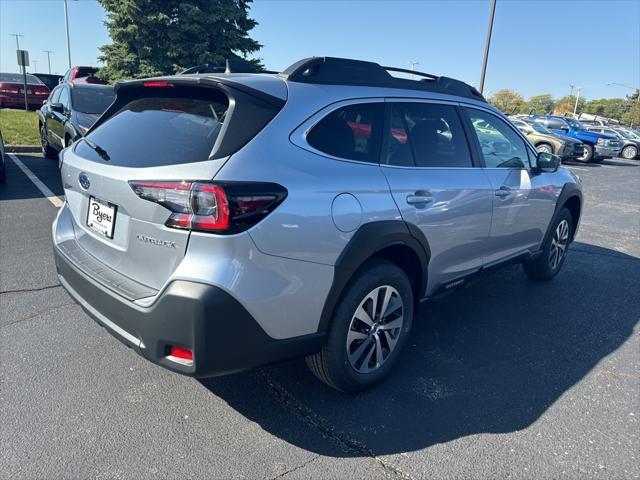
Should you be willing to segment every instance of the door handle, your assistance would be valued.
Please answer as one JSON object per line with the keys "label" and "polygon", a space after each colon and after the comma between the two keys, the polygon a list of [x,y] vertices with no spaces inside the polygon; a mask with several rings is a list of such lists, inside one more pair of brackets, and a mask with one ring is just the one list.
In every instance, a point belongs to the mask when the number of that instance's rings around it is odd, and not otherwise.
{"label": "door handle", "polygon": [[499,188],[500,189],[495,190],[495,195],[502,198],[506,197],[510,195],[511,195],[512,191],[510,187],[504,185]]}
{"label": "door handle", "polygon": [[406,196],[406,202],[411,205],[424,205],[433,201],[433,198],[429,195],[420,195],[415,194],[411,195]]}

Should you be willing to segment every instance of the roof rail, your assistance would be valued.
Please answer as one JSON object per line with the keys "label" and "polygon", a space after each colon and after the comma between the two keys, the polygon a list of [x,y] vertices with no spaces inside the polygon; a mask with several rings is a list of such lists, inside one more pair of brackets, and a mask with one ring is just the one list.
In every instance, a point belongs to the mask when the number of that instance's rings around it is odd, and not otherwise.
{"label": "roof rail", "polygon": [[[305,83],[342,85],[353,85],[422,90],[465,97],[487,102],[484,98],[476,89],[461,81],[446,77],[411,70],[392,67],[385,67],[373,62],[332,57],[310,57],[296,62],[282,72],[281,76],[289,81]],[[391,76],[388,72],[399,72],[411,74],[423,78],[419,81]]]}

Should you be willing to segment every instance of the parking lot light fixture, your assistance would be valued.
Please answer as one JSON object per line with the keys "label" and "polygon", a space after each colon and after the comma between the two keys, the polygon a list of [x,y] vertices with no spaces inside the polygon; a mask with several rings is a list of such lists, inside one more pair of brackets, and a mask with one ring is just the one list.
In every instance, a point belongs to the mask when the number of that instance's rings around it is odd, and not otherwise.
{"label": "parking lot light fixture", "polygon": [[491,38],[494,20],[495,9],[496,5],[496,0],[491,0],[488,26],[485,45],[482,68],[480,81],[479,88],[481,94],[483,94],[488,58]]}

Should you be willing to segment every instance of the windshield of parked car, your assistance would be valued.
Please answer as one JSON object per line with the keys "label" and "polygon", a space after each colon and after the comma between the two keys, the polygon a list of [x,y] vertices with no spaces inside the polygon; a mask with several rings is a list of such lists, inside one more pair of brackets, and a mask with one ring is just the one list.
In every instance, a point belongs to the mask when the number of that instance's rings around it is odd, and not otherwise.
{"label": "windshield of parked car", "polygon": [[[4,73],[0,73],[0,82],[23,83],[23,74]],[[27,83],[29,84],[44,85],[43,81],[32,75],[28,74],[26,75]]]}
{"label": "windshield of parked car", "polygon": [[631,131],[627,130],[619,129],[621,130],[617,130],[624,138],[629,139],[636,140],[640,140],[640,136]]}
{"label": "windshield of parked car", "polygon": [[552,135],[553,133],[545,127],[534,121],[532,122],[526,122],[532,129],[538,133]]}
{"label": "windshield of parked car", "polygon": [[92,114],[102,114],[114,100],[115,94],[111,88],[73,88],[71,91],[72,108],[78,112]]}

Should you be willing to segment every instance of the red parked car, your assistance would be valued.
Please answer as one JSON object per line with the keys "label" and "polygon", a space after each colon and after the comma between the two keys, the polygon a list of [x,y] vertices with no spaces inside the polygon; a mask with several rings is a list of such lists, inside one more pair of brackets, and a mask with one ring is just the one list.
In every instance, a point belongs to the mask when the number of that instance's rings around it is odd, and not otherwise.
{"label": "red parked car", "polygon": [[[0,73],[0,108],[24,108],[24,94],[23,75],[18,73]],[[48,96],[50,92],[49,88],[40,80],[31,74],[27,74],[27,101],[29,109],[36,109],[41,107],[43,102]]]}
{"label": "red parked car", "polygon": [[60,81],[60,83],[66,82],[83,83],[106,84],[108,83],[97,78],[96,75],[98,71],[98,68],[89,66],[75,66],[68,70]]}

